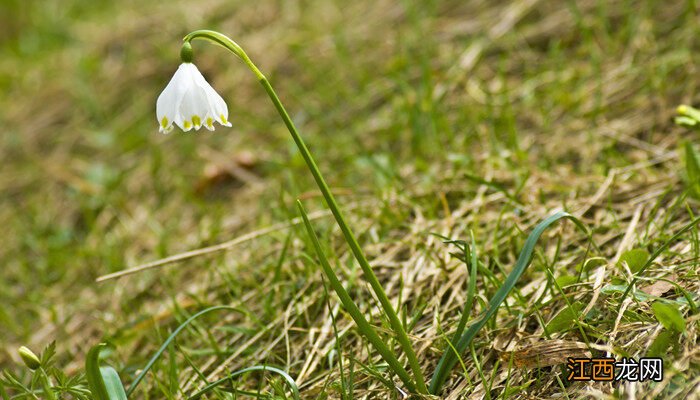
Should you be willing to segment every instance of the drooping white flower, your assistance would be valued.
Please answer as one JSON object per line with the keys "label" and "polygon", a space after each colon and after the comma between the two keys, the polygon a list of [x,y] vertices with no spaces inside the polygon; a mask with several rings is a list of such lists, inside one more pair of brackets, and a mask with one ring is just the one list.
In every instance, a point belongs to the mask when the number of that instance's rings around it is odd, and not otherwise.
{"label": "drooping white flower", "polygon": [[173,128],[173,122],[186,132],[194,128],[198,130],[203,126],[213,132],[215,120],[224,126],[232,126],[228,120],[228,107],[222,98],[205,79],[194,64],[187,62],[183,62],[175,73],[173,77],[158,98],[156,106],[156,111],[160,132],[169,133]]}

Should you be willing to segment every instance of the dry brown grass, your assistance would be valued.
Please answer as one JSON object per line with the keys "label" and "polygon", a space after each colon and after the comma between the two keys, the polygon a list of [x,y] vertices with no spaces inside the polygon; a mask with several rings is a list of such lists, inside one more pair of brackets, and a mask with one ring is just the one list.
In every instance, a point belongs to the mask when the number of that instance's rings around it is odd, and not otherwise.
{"label": "dry brown grass", "polygon": [[[265,362],[286,367],[301,387],[303,398],[340,397],[340,380],[333,327],[334,320],[345,365],[355,359],[354,392],[356,398],[400,398],[400,394],[367,371],[384,371],[379,356],[361,340],[333,294],[326,298],[320,271],[300,255],[309,249],[299,228],[278,229],[235,247],[100,285],[93,281],[103,274],[237,238],[294,219],[293,200],[301,196],[321,210],[320,202],[272,109],[254,80],[227,55],[210,47],[197,46],[197,63],[228,101],[236,124],[231,133],[157,136],[152,114],[155,97],[175,67],[180,37],[194,28],[213,27],[237,39],[270,76],[332,182],[389,296],[416,322],[410,334],[426,375],[431,374],[465,302],[468,272],[451,248],[431,233],[467,240],[473,230],[481,263],[500,280],[509,271],[531,227],[554,210],[563,208],[577,215],[593,231],[594,250],[582,234],[566,224],[546,234],[532,266],[499,314],[475,339],[475,354],[490,382],[486,388],[470,355],[465,355],[466,374],[457,366],[443,392],[444,398],[562,398],[557,367],[509,370],[498,355],[545,339],[543,325],[566,306],[545,271],[550,266],[555,276],[573,275],[586,256],[602,257],[604,263],[582,275],[581,283],[564,288],[568,296],[594,313],[585,320],[592,344],[620,356],[643,356],[663,329],[652,315],[649,302],[632,301],[617,315],[618,295],[600,292],[615,279],[630,280],[630,272],[617,264],[621,254],[632,248],[653,249],[690,221],[698,202],[685,196],[678,145],[697,136],[670,123],[676,105],[697,100],[698,27],[685,3],[645,5],[638,10],[625,2],[576,1],[581,18],[568,6],[551,2],[453,2],[423,7],[384,1],[347,4],[262,1],[250,6],[211,0],[200,2],[126,2],[86,13],[63,28],[69,39],[27,56],[0,56],[0,82],[7,82],[0,118],[7,131],[0,143],[2,160],[0,223],[11,231],[0,251],[4,271],[2,320],[16,322],[1,332],[0,366],[19,361],[13,350],[24,343],[37,348],[57,339],[62,365],[70,372],[80,371],[88,347],[105,338],[115,343],[123,380],[128,381],[177,320],[208,304],[240,305],[244,315],[225,315],[189,333],[178,345],[209,380],[243,367]],[[687,329],[667,358],[665,380],[658,385],[593,383],[567,385],[568,397],[697,398],[699,384],[698,317],[686,310]],[[700,293],[696,261],[699,249],[695,230],[658,257],[642,286],[669,275],[689,293]],[[387,329],[339,234],[322,217],[316,222],[353,297],[381,329]],[[228,174],[200,194],[196,184],[209,179],[205,168],[226,168],[238,155],[253,151],[256,157],[242,175]],[[180,398],[202,384],[182,355],[177,356]],[[496,289],[494,282],[480,273],[474,319]],[[391,175],[354,160],[387,154]],[[286,236],[292,235],[290,251],[276,278],[275,265]],[[166,364],[148,388],[154,398],[162,397],[155,379],[168,386]],[[558,332],[551,339],[582,342],[578,330]],[[503,190],[469,179],[466,174],[497,183]]]}

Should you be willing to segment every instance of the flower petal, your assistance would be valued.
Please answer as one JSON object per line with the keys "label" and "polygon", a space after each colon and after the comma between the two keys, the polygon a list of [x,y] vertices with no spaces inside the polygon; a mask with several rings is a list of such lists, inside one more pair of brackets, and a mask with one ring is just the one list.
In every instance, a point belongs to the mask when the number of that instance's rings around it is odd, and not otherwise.
{"label": "flower petal", "polygon": [[206,80],[196,66],[191,63],[182,63],[171,80],[158,98],[156,106],[156,114],[161,132],[167,133],[172,130],[173,124],[177,125],[186,132],[192,129],[199,130],[202,126],[211,131],[215,130],[212,122],[216,121],[225,126],[232,126],[228,119],[228,107],[223,99]]}
{"label": "flower petal", "polygon": [[[212,118],[214,121],[218,121],[221,125],[230,127],[232,125],[228,121],[228,109],[224,100],[206,80],[200,75],[196,81],[197,85],[205,92],[205,94],[209,109],[209,113],[206,119]],[[213,123],[211,126],[211,130],[213,130]]]}
{"label": "flower petal", "polygon": [[209,106],[207,100],[205,91],[199,83],[203,81],[205,82],[202,75],[194,64],[189,64],[188,71],[190,83],[190,87],[181,105],[180,110],[181,113],[185,119],[190,121],[195,129],[199,130],[209,111]]}
{"label": "flower petal", "polygon": [[159,130],[164,133],[168,133],[172,129],[172,125],[175,121],[177,117],[177,111],[186,91],[186,85],[184,84],[187,80],[187,69],[183,62],[175,73],[166,87],[157,99],[156,110],[156,114],[159,125]]}
{"label": "flower petal", "polygon": [[222,97],[216,92],[213,88],[209,87],[209,90],[206,91],[207,95],[207,99],[210,105],[210,112],[214,119],[218,121],[221,125],[230,127],[232,126],[228,119],[228,109],[226,104]]}
{"label": "flower petal", "polygon": [[214,120],[214,118],[210,115],[208,114],[205,119],[203,126],[210,131],[214,131],[215,129],[213,124]]}

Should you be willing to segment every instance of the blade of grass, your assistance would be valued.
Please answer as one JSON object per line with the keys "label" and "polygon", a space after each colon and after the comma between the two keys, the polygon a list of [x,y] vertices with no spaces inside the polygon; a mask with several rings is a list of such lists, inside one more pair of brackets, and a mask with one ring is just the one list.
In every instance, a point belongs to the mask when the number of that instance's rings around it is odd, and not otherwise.
{"label": "blade of grass", "polygon": [[5,391],[5,386],[2,381],[1,379],[0,381],[0,398],[3,400],[9,400],[9,396],[6,390]]}
{"label": "blade of grass", "polygon": [[[287,255],[292,236],[290,231],[287,235],[282,249],[279,257],[275,266],[273,279],[272,282],[280,282],[281,270]],[[274,286],[266,298],[265,302],[264,309],[267,315],[270,316],[272,312],[271,306],[273,298],[279,295],[279,287]]]}
{"label": "blade of grass", "polygon": [[[463,332],[468,321],[472,307],[476,289],[476,279],[478,259],[476,251],[476,245],[473,233],[470,230],[471,240],[471,251],[470,249],[471,256],[470,275],[468,284],[467,297],[465,305],[456,330],[452,338],[452,343],[457,343]],[[468,246],[465,242],[464,246]]]}
{"label": "blade of grass", "polygon": [[491,400],[491,394],[490,396],[491,389],[490,384],[483,372],[483,367],[477,355],[476,354],[475,349],[472,342],[469,347],[469,351],[480,379],[481,379],[482,385],[484,389],[484,398],[487,400]]}
{"label": "blade of grass", "polygon": [[440,332],[440,336],[444,338],[448,347],[455,353],[458,361],[461,367],[463,372],[469,386],[474,386],[469,375],[469,370],[466,365],[462,357],[457,353],[453,343],[444,333],[445,332]]}
{"label": "blade of grass", "polygon": [[213,311],[222,310],[227,310],[240,312],[236,307],[228,306],[213,306],[200,311],[189,318],[184,322],[169,336],[135,379],[129,388],[126,392],[126,396],[130,396],[154,364],[168,347],[173,342],[177,335],[193,321],[199,317]]}
{"label": "blade of grass", "polygon": [[333,289],[339,297],[343,305],[355,322],[360,333],[367,338],[394,372],[402,381],[409,391],[415,392],[416,387],[408,373],[403,367],[393,353],[381,339],[374,329],[364,317],[345,289],[342,285],[329,263],[322,249],[317,236],[311,225],[303,206],[299,200],[296,201],[305,226],[307,233],[313,244],[314,249],[319,259],[321,266]]}
{"label": "blade of grass", "polygon": [[[461,354],[468,348],[473,339],[479,331],[496,313],[498,309],[517,282],[520,277],[531,261],[534,248],[539,238],[546,229],[555,222],[561,219],[568,219],[574,222],[576,226],[588,235],[588,231],[580,220],[568,213],[564,212],[558,212],[539,223],[528,237],[512,271],[490,301],[488,309],[484,315],[465,332],[455,346],[458,353]],[[429,389],[431,394],[437,394],[446,379],[448,374],[457,362],[454,351],[447,349],[440,360],[432,378]]]}
{"label": "blade of grass", "polygon": [[283,370],[273,367],[262,365],[258,366],[254,366],[242,369],[231,373],[225,377],[209,384],[193,395],[188,398],[188,400],[194,400],[198,399],[205,394],[211,391],[220,385],[240,375],[254,371],[273,372],[283,377],[288,384],[292,392],[294,399],[299,400],[300,396],[298,386],[293,378]]}
{"label": "blade of grass", "polygon": [[[191,352],[182,352],[182,356],[185,362],[192,370],[197,378],[205,385],[209,383],[207,379],[206,374],[202,371],[200,367],[196,365],[194,361],[191,357],[192,356]],[[184,397],[185,394],[183,393],[182,388],[178,388],[181,396]]]}
{"label": "blade of grass", "polygon": [[427,389],[420,364],[403,325],[356,239],[354,234],[348,225],[335,199],[305,143],[269,81],[237,43],[221,33],[209,30],[197,30],[188,34],[183,40],[187,43],[195,39],[208,40],[225,48],[241,59],[253,73],[263,87],[278,112],[306,163],[329,208],[333,214],[346,242],[362,270],[364,278],[368,281],[377,298],[406,357],[413,372],[418,393],[427,394]]}
{"label": "blade of grass", "polygon": [[694,227],[700,221],[700,217],[696,217],[690,222],[677,232],[651,255],[646,262],[634,275],[632,280],[619,300],[618,315],[624,305],[624,300],[629,294],[639,279],[648,267],[652,265],[653,261],[675,241],[683,234]]}
{"label": "blade of grass", "polygon": [[[575,310],[574,305],[566,295],[563,289],[554,276],[553,267],[553,263],[551,264],[545,264],[545,271],[548,276],[548,278],[551,283],[564,300],[567,306],[567,310],[573,315],[577,315],[577,311]],[[590,347],[590,342],[583,326],[579,318],[575,317],[573,321],[577,326],[586,345]],[[542,325],[546,335],[550,335],[547,331],[546,325]]]}
{"label": "blade of grass", "polygon": [[326,303],[328,309],[332,324],[333,332],[335,340],[335,349],[337,353],[339,370],[341,382],[341,391],[342,395],[341,398],[347,398],[347,385],[346,378],[344,370],[343,361],[343,356],[341,350],[341,345],[335,317],[332,306],[331,306],[325,279],[323,281],[323,286]]}
{"label": "blade of grass", "polygon": [[463,175],[466,179],[474,182],[480,184],[484,185],[493,189],[498,192],[502,193],[504,195],[510,200],[519,205],[523,204],[513,195],[509,192],[506,186],[497,182],[485,179],[481,177],[467,173],[463,173]]}

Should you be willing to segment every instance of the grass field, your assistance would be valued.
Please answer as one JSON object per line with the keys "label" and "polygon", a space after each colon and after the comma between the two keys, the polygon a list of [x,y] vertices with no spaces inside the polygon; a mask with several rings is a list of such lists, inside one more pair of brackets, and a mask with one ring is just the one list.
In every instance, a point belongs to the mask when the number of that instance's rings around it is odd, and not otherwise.
{"label": "grass field", "polygon": [[[45,398],[16,351],[24,344],[38,353],[55,340],[54,366],[80,399],[87,350],[103,341],[113,346],[103,362],[114,367],[127,387],[171,332],[192,315],[210,306],[233,306],[199,318],[178,336],[130,398],[181,399],[228,373],[256,365],[276,366],[293,377],[303,398],[402,398],[407,388],[363,337],[324,276],[295,204],[302,199],[327,257],[353,300],[408,370],[408,360],[391,333],[391,328],[286,129],[260,85],[236,58],[216,46],[193,42],[196,64],[228,104],[233,128],[159,135],[154,103],[179,64],[181,37],[195,29],[216,29],[237,40],[269,78],[314,155],[386,293],[402,319],[427,381],[452,338],[467,302],[468,327],[480,318],[510,272],[535,225],[560,209],[569,212],[586,226],[587,234],[570,221],[558,221],[541,236],[530,264],[497,312],[477,334],[439,392],[439,398],[512,399],[541,398],[700,398],[699,298],[700,232],[691,223],[700,205],[683,145],[697,143],[698,132],[673,124],[678,104],[700,104],[700,10],[694,1],[384,1],[169,1],[7,0],[0,3],[0,158],[0,224],[5,232],[0,250],[0,367],[5,371],[0,398]],[[566,356],[663,357],[664,375],[662,382],[568,382]],[[207,396],[211,398],[291,398],[289,387],[277,374],[249,372]],[[99,277],[199,249],[203,250],[127,276],[95,282]],[[622,298],[636,276],[634,292]],[[469,294],[471,266],[477,271]]]}

